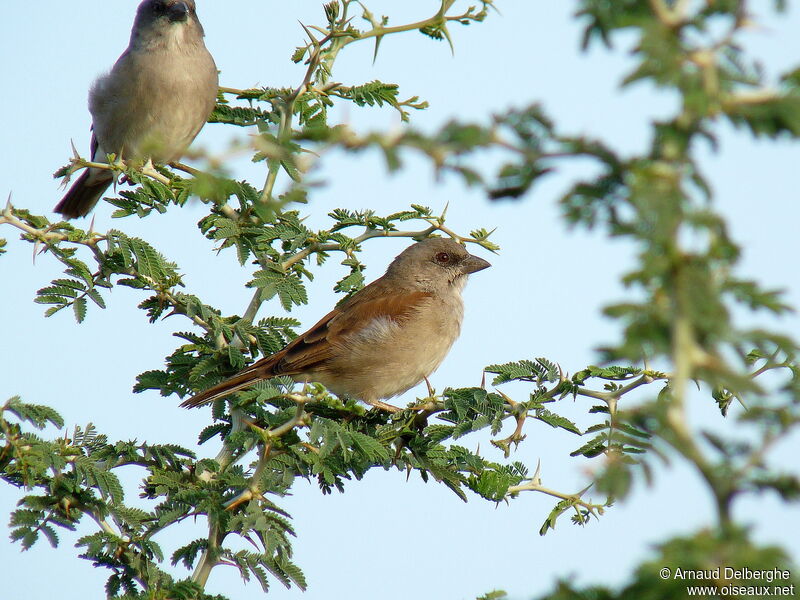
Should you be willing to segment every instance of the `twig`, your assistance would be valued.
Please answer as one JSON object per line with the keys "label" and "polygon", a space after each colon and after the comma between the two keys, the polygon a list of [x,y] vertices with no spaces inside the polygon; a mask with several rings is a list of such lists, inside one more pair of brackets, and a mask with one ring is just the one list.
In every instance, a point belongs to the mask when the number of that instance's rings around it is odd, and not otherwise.
{"label": "twig", "polygon": [[260,479],[266,465],[273,456],[272,449],[272,440],[280,437],[304,422],[307,417],[304,408],[308,398],[297,394],[288,394],[284,396],[298,403],[295,414],[291,419],[279,426],[269,430],[264,430],[251,423],[247,423],[250,428],[256,430],[264,439],[262,451],[255,469],[249,479],[250,483],[247,488],[231,499],[223,504],[225,510],[232,510],[241,504],[255,498],[261,497],[261,486]]}
{"label": "twig", "polygon": [[72,240],[67,234],[49,230],[56,225],[51,223],[51,227],[40,229],[31,226],[20,219],[13,214],[13,207],[9,203],[0,214],[0,225],[4,224],[8,224],[21,230],[36,239],[48,244],[55,243],[68,240],[72,243],[86,246],[92,248],[99,242],[107,239],[105,235],[97,234],[91,238],[84,240]]}
{"label": "twig", "polygon": [[605,505],[601,504],[596,504],[584,501],[581,497],[592,485],[588,486],[576,494],[565,494],[551,489],[541,485],[539,474],[539,467],[533,478],[522,484],[515,486],[510,486],[507,491],[507,497],[511,497],[524,491],[533,491],[571,502],[573,506],[579,506],[587,510],[591,514],[596,517],[604,513]]}

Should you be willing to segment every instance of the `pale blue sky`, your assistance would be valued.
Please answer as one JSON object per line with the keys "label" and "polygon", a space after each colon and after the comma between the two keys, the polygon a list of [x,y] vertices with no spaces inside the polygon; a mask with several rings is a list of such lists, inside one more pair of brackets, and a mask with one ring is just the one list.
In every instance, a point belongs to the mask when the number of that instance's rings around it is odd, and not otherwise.
{"label": "pale blue sky", "polygon": [[[709,524],[712,502],[691,470],[678,463],[660,470],[655,488],[643,489],[582,530],[564,520],[543,539],[536,533],[554,502],[534,493],[497,508],[475,496],[464,505],[448,489],[394,472],[371,472],[340,495],[322,496],[314,484],[297,483],[293,496],[279,501],[296,519],[295,559],[309,578],[309,592],[273,587],[273,599],[471,599],[494,588],[504,588],[516,599],[546,592],[557,577],[574,577],[582,583],[621,584],[656,541]],[[405,172],[388,177],[380,159],[367,155],[326,157],[320,175],[329,185],[316,192],[306,210],[313,226],[325,226],[330,208],[371,208],[387,214],[415,202],[440,210],[449,202],[449,225],[458,231],[495,226],[502,253],[488,257],[494,267],[473,277],[466,291],[467,312],[462,336],[432,382],[435,387],[477,385],[486,364],[546,355],[571,372],[597,360],[594,349],[618,336],[616,325],[600,317],[601,306],[626,297],[616,277],[630,264],[632,248],[598,233],[568,232],[559,220],[556,200],[571,178],[590,174],[588,163],[578,162],[545,181],[521,201],[493,204],[453,179],[436,184],[426,163],[410,156]],[[374,65],[371,46],[351,45],[340,57],[333,79],[352,85],[378,79],[401,84],[401,96],[418,95],[432,105],[411,117],[417,126],[431,129],[454,117],[486,121],[490,112],[539,100],[564,132],[608,138],[621,152],[643,151],[649,141],[648,122],[675,109],[675,98],[641,85],[621,92],[617,84],[632,64],[626,54],[633,40],[625,38],[615,51],[577,52],[581,31],[571,16],[577,3],[498,0],[500,11],[484,23],[452,31],[457,53],[416,33],[385,39]],[[0,236],[9,239],[9,252],[0,258],[5,342],[0,349],[0,400],[19,393],[25,401],[55,406],[71,426],[91,421],[112,438],[193,444],[209,413],[179,409],[177,399],[130,392],[136,373],[157,368],[177,344],[172,332],[189,328],[178,316],[150,326],[136,306],[143,296],[123,287],[111,292],[105,312],[91,308],[87,321],[78,327],[69,312],[44,320],[42,306],[31,303],[36,290],[60,274],[57,263],[45,254],[32,263],[32,248],[6,226]],[[5,91],[0,98],[4,150],[0,168],[0,198],[12,191],[14,204],[48,215],[61,194],[51,174],[70,157],[70,139],[82,153],[88,149],[87,89],[94,78],[109,68],[126,45],[137,0],[102,2],[41,0],[35,4],[7,3],[0,11],[0,52]],[[789,291],[788,301],[800,306],[798,208],[795,175],[800,158],[797,144],[757,142],[721,123],[722,153],[701,150],[720,207],[745,250],[741,273]],[[304,37],[299,23],[321,23],[321,2],[198,1],[198,10],[225,86],[294,86],[304,70],[288,58]],[[201,205],[144,220],[112,221],[110,206],[102,204],[94,211],[97,230],[118,227],[147,239],[184,269],[187,288],[228,313],[241,313],[249,299],[250,268],[240,270],[231,254],[210,260],[209,245],[193,225],[203,214]],[[59,551],[42,542],[29,552],[0,542],[4,599],[100,598],[107,574],[76,558],[71,547],[78,535],[64,533]],[[531,422],[516,458],[534,467],[541,458],[544,484],[563,491],[578,490],[591,463],[567,457],[580,440]],[[800,15],[796,10],[753,29],[743,42],[776,73],[800,60]],[[765,497],[737,504],[737,516],[754,525],[757,539],[782,543],[799,557],[798,511]],[[331,286],[343,269],[324,270],[310,287],[311,303],[293,313],[308,326],[336,301]],[[436,2],[381,2],[366,2],[373,12],[390,14],[395,24],[432,15]],[[399,126],[393,110],[349,108],[337,114],[359,129]],[[407,242],[397,239],[366,244],[367,278],[376,278]],[[240,600],[261,594],[256,583],[245,588],[234,571],[218,568],[207,589]],[[248,132],[212,124],[195,143],[213,154]],[[693,424],[728,429],[707,397],[693,409]],[[263,167],[242,159],[234,162],[235,174],[261,185]],[[20,493],[0,485],[0,516],[9,514]],[[482,435],[461,441],[499,459]],[[588,407],[580,400],[561,409],[577,419]],[[796,438],[778,449],[788,464],[797,449]],[[136,503],[138,472],[130,471],[128,500]],[[797,337],[799,320],[788,317],[777,325]],[[159,539],[168,555],[175,547],[175,539]],[[207,443],[200,454],[214,455],[218,447]],[[278,314],[279,306],[269,304],[261,314]]]}

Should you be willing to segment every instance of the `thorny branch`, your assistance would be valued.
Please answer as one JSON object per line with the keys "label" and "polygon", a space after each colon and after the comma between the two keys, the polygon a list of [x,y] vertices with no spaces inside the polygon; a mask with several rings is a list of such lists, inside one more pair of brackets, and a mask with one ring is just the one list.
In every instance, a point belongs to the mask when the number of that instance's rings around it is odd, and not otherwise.
{"label": "thorny branch", "polygon": [[[292,137],[292,118],[296,101],[309,87],[315,76],[320,72],[323,85],[317,89],[318,93],[325,94],[339,86],[327,81],[338,52],[347,45],[359,39],[376,38],[376,53],[379,44],[384,35],[413,30],[436,25],[443,25],[443,30],[449,39],[445,25],[448,21],[474,19],[473,8],[459,18],[445,15],[455,0],[443,0],[440,9],[436,15],[425,21],[400,27],[386,28],[374,21],[366,7],[362,6],[364,18],[372,21],[373,29],[357,38],[338,35],[335,27],[323,32],[325,37],[320,41],[315,40],[309,29],[305,27],[311,49],[306,71],[299,85],[280,102],[276,103],[280,118],[277,135],[278,144],[284,144]],[[203,554],[192,576],[193,581],[204,584],[214,566],[212,558],[220,542],[220,534],[212,524],[209,533],[209,547]],[[417,232],[399,232],[367,231],[355,239],[357,244],[375,237],[423,237],[437,230],[463,240],[444,226],[444,215],[439,219],[432,222],[430,228]],[[264,208],[273,205],[274,190],[282,164],[280,157],[270,156],[267,160],[268,167],[265,181],[259,200]],[[265,440],[260,458],[249,489],[243,492],[226,507],[231,509],[258,492],[258,476],[269,458],[271,445]],[[280,265],[284,272],[314,253],[341,250],[341,245],[331,243],[323,244],[314,243],[301,250]],[[292,420],[269,434],[277,437],[300,425],[305,418],[304,403],[298,402],[298,412]],[[244,317],[253,322],[263,300],[261,290],[257,288],[244,312]],[[217,459],[224,468],[234,461],[233,450],[225,443]],[[232,432],[241,431],[245,424],[240,411],[234,409],[231,413]],[[345,0],[338,24],[340,30],[344,30],[349,22],[347,12],[352,0]],[[324,59],[326,68],[319,69]],[[232,93],[228,88],[223,93]],[[266,264],[261,260],[262,268]]]}
{"label": "thorny branch", "polygon": [[537,492],[566,501],[571,506],[576,508],[577,515],[579,522],[583,523],[585,519],[583,515],[577,511],[577,507],[583,508],[590,514],[597,518],[604,513],[607,504],[599,504],[583,501],[582,496],[590,489],[591,484],[575,494],[565,494],[546,487],[541,484],[541,464],[539,463],[533,476],[524,483],[516,486],[511,486],[508,488],[506,498],[515,498],[520,492],[527,491],[532,491]]}
{"label": "thorny branch", "polygon": [[[271,440],[284,435],[293,429],[305,426],[314,413],[314,409],[306,410],[306,404],[314,399],[307,388],[297,394],[287,394],[282,396],[297,402],[296,414],[283,424],[272,429],[263,429],[247,421],[247,426],[258,433],[262,439],[260,455],[248,487],[225,504],[226,510],[232,510],[251,499],[260,497],[259,479],[267,463],[282,451],[274,451]],[[523,491],[534,491],[568,502],[571,507],[584,509],[591,515],[600,516],[607,505],[589,502],[582,498],[591,486],[573,494],[556,491],[543,485],[541,479],[541,465],[537,465],[536,473],[522,484],[508,487],[506,499],[514,498]],[[523,429],[528,420],[536,418],[518,402],[498,390],[504,401],[502,419],[514,419],[516,423],[515,431],[508,438],[493,441],[494,445],[503,448],[512,442],[519,444],[524,438]],[[665,379],[666,375],[649,372],[612,391],[600,392],[581,386],[574,390],[575,395],[602,399],[613,405],[623,396],[644,385]],[[445,398],[434,394],[411,406],[387,417],[391,421],[402,422],[415,415],[425,420],[449,409]],[[562,371],[560,378],[544,395],[551,397],[558,396],[564,382],[569,381]],[[299,442],[300,446],[312,451],[316,450],[305,442]],[[585,520],[585,516],[578,512],[576,518]]]}

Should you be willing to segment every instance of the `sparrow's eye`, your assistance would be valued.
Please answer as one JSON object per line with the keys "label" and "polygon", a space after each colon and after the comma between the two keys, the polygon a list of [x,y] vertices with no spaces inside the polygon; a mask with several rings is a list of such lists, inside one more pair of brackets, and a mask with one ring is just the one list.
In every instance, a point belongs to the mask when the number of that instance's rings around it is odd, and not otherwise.
{"label": "sparrow's eye", "polygon": [[438,262],[442,264],[446,264],[450,262],[451,260],[451,256],[449,253],[445,252],[440,252],[436,254],[435,259]]}

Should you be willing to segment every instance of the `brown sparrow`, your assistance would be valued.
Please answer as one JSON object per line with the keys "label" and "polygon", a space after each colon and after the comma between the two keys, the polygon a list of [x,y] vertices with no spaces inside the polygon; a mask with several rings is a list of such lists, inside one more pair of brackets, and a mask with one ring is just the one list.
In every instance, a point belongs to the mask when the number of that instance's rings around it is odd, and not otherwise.
{"label": "brown sparrow", "polygon": [[337,395],[353,397],[386,410],[395,411],[400,409],[379,401],[401,394],[420,382],[438,368],[459,334],[463,315],[462,291],[468,275],[491,266],[483,259],[469,254],[463,246],[452,239],[430,238],[410,246],[394,259],[383,276],[345,300],[308,330],[288,344],[283,350],[257,361],[237,374],[183,402],[182,407],[196,407],[225,396],[262,380],[286,374],[298,382],[311,381],[320,383]]}

